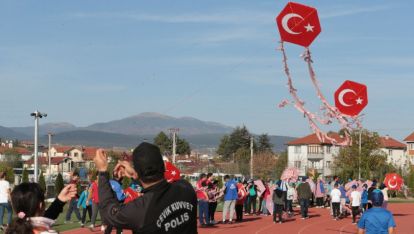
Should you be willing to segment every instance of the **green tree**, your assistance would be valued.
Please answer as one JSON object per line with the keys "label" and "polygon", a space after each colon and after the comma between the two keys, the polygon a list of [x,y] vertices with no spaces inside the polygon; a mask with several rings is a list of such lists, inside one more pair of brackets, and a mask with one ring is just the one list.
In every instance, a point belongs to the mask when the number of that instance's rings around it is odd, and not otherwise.
{"label": "green tree", "polygon": [[[236,153],[239,149],[250,150],[250,141],[251,135],[245,126],[241,126],[243,127],[236,127],[230,135],[226,135],[221,139],[217,152],[220,155],[226,160],[231,158],[233,153]],[[255,142],[254,145],[256,145]]]}
{"label": "green tree", "polygon": [[341,148],[338,155],[335,157],[334,164],[334,168],[337,174],[338,174],[343,178],[358,178],[359,165],[361,169],[361,177],[366,179],[371,178],[383,178],[386,172],[393,170],[392,165],[388,165],[386,161],[387,159],[385,153],[380,150],[380,138],[378,133],[373,132],[373,133],[366,130],[362,130],[361,137],[361,150],[360,161],[359,158],[359,131],[351,131],[352,145]]}
{"label": "green tree", "polygon": [[17,150],[14,148],[9,148],[11,149],[6,149],[4,153],[5,156],[3,162],[10,166],[10,167],[15,168],[21,168],[22,166],[21,154],[19,154]]}
{"label": "green tree", "polygon": [[154,138],[154,144],[158,146],[159,147],[162,154],[167,154],[171,153],[171,150],[172,142],[168,136],[162,131]]}
{"label": "green tree", "polygon": [[275,168],[275,179],[280,179],[281,176],[283,172],[287,167],[288,159],[288,155],[286,151],[285,151],[278,156]]}
{"label": "green tree", "polygon": [[41,172],[39,178],[39,186],[44,190],[42,191],[46,192],[46,185],[45,178],[43,174],[43,172]]}
{"label": "green tree", "polygon": [[185,154],[189,155],[191,153],[191,149],[189,143],[184,139],[180,139],[182,138],[177,137],[177,143],[176,153],[180,155],[185,155]]}
{"label": "green tree", "polygon": [[257,151],[260,152],[272,152],[273,144],[271,144],[270,139],[268,135],[269,134],[261,134],[258,138],[257,147]]}
{"label": "green tree", "polygon": [[25,168],[24,167],[22,174],[22,182],[27,182],[25,183],[29,182],[29,174],[27,169]]}
{"label": "green tree", "polygon": [[56,195],[58,195],[64,187],[64,183],[62,174],[60,172],[57,176],[55,183],[55,191]]}
{"label": "green tree", "polygon": [[14,184],[14,171],[12,167],[11,167],[7,164],[3,162],[1,163],[0,164],[0,170],[1,172],[5,172],[6,174],[6,180],[10,182],[12,184]]}

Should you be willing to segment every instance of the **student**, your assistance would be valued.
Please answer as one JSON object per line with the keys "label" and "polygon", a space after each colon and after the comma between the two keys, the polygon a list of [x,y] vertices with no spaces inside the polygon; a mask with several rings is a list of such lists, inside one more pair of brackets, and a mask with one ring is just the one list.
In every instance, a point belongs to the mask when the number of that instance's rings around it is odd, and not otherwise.
{"label": "student", "polygon": [[216,224],[215,218],[214,218],[217,206],[217,200],[220,192],[217,186],[219,181],[215,180],[210,181],[212,182],[208,182],[208,188],[207,192],[209,200],[209,204],[208,202],[209,207],[208,211],[209,215],[210,224]]}
{"label": "student", "polygon": [[238,192],[238,196],[235,207],[236,213],[236,222],[241,222],[243,219],[243,206],[247,197],[247,192],[243,184],[243,183],[238,182],[240,183],[237,183]]}
{"label": "student", "polygon": [[295,195],[294,183],[290,183],[288,184],[287,197],[287,205],[286,209],[288,214],[290,217],[293,216],[293,202]]}
{"label": "student", "polygon": [[12,210],[11,206],[9,202],[10,192],[10,184],[6,179],[6,173],[4,172],[0,172],[0,229],[5,229],[5,226],[3,226],[3,220],[5,208],[7,210],[8,214],[7,225],[10,225],[12,217]]}
{"label": "student", "polygon": [[362,188],[363,188],[361,195],[361,200],[362,212],[365,212],[368,208],[368,193],[367,188],[368,188],[367,184],[363,184]]}
{"label": "student", "polygon": [[[276,222],[281,223],[283,222],[283,219],[282,219],[285,201],[285,194],[277,184],[274,191],[272,199],[274,204],[273,215],[273,222],[276,223]],[[278,216],[278,220],[277,222],[277,217],[275,216]]]}
{"label": "student", "polygon": [[361,204],[361,193],[356,190],[357,186],[355,185],[352,186],[352,191],[350,195],[350,202],[352,209],[352,214],[353,224],[356,224],[356,216],[359,215],[359,211]]}
{"label": "student", "polygon": [[200,184],[199,187],[196,192],[197,192],[197,196],[199,212],[199,222],[201,227],[206,227],[204,226],[210,225],[209,216],[208,202],[207,185],[207,180],[203,180]]}
{"label": "student", "polygon": [[333,212],[333,218],[334,220],[338,220],[339,219],[340,211],[341,193],[339,189],[338,190],[338,185],[337,182],[334,186],[334,190],[333,188],[330,195],[331,197],[331,201]]}
{"label": "student", "polygon": [[318,178],[317,181],[315,189],[315,193],[314,193],[316,200],[316,208],[323,208],[324,204],[325,191],[324,184],[324,180],[323,182],[322,178]]}
{"label": "student", "polygon": [[308,219],[309,217],[308,215],[309,201],[312,197],[312,191],[310,186],[306,179],[308,179],[306,177],[302,177],[302,183],[300,183],[297,189],[298,198],[300,202],[300,204],[302,219]]}
{"label": "student", "polygon": [[[98,185],[98,178],[96,178],[96,180],[92,182],[91,187],[90,185],[89,198],[87,198],[92,200],[92,214],[91,225],[88,227],[91,229],[95,228],[95,225],[99,210],[99,204]],[[104,231],[104,225],[101,225],[101,231]],[[95,174],[98,175],[98,172]]]}
{"label": "student", "polygon": [[[77,194],[74,198],[73,197],[69,203],[69,207],[67,211],[66,216],[65,223],[69,223],[71,222],[71,218],[72,212],[74,212],[79,222],[81,223],[81,216],[79,210],[77,206],[79,197]],[[69,184],[73,184],[77,187],[78,187],[79,181],[79,173],[74,171],[71,177],[71,182],[70,180]]]}
{"label": "student", "polygon": [[89,187],[85,187],[84,191],[82,192],[80,197],[79,198],[77,206],[78,208],[82,207],[83,208],[82,213],[81,222],[81,227],[84,227],[86,220],[86,216],[87,212],[89,215],[89,219],[91,222],[92,216],[92,202],[89,198],[88,200],[89,194]]}
{"label": "student", "polygon": [[391,212],[381,207],[384,199],[383,194],[380,190],[376,189],[372,191],[370,198],[372,203],[372,208],[363,213],[358,223],[358,234],[375,234],[386,233],[390,234],[394,233],[396,226],[393,216]]}
{"label": "student", "polygon": [[248,193],[248,198],[247,211],[248,215],[252,214],[256,214],[257,191],[257,187],[252,179],[251,178],[248,182],[248,185],[246,189]]}
{"label": "student", "polygon": [[379,189],[382,191],[384,199],[383,201],[382,208],[387,209],[388,201],[389,200],[388,193],[388,188],[384,185],[386,184],[382,183],[381,184]]}
{"label": "student", "polygon": [[224,201],[222,217],[223,223],[226,223],[226,218],[228,212],[229,214],[229,220],[228,224],[232,224],[233,222],[233,217],[235,210],[235,206],[238,195],[237,182],[233,179],[231,179],[229,175],[225,175],[224,180],[225,178],[225,185],[222,190],[224,191]]}
{"label": "student", "polygon": [[5,234],[51,234],[56,232],[49,229],[55,221],[54,221],[62,211],[64,204],[72,199],[77,193],[77,189],[75,185],[71,184],[62,189],[57,198],[45,212],[44,192],[38,183],[21,183],[15,187],[11,193],[11,200],[12,206],[16,214],[16,218],[12,222],[5,232]]}

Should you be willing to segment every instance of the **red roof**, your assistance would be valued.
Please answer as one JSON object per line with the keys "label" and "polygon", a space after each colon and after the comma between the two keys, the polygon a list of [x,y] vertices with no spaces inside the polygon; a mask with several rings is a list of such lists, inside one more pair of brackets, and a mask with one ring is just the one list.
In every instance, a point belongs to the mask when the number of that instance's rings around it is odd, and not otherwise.
{"label": "red roof", "polygon": [[[329,140],[325,140],[325,142],[320,141],[315,133],[301,138],[298,138],[287,143],[287,145],[307,145],[316,144],[320,145],[324,144],[328,145],[332,145],[332,144]],[[327,134],[329,135],[328,136],[335,139],[337,142],[338,143],[339,143],[345,140],[337,133],[331,132]]]}
{"label": "red roof", "polygon": [[32,153],[28,150],[25,148],[20,147],[8,148],[4,147],[0,147],[0,153],[4,153],[9,150],[10,151],[14,151],[21,155],[31,155]]}
{"label": "red roof", "polygon": [[87,147],[83,148],[83,160],[93,160],[94,156],[95,158],[96,152],[98,148],[94,147]]}
{"label": "red roof", "polygon": [[69,146],[56,146],[54,147],[57,152],[60,153],[65,153],[69,151],[75,147]]}
{"label": "red roof", "polygon": [[401,149],[405,149],[406,147],[406,145],[398,141],[391,137],[387,136],[383,137],[380,137],[380,141],[381,147],[386,148]]}
{"label": "red roof", "polygon": [[409,142],[414,142],[414,132],[412,133],[404,139],[404,141]]}
{"label": "red roof", "polygon": [[[63,162],[64,158],[65,159],[69,157],[51,157],[51,164],[53,165],[57,165]],[[38,157],[38,163],[41,164],[48,164],[48,157]],[[34,164],[34,159],[31,159],[27,161],[24,163],[30,165]]]}

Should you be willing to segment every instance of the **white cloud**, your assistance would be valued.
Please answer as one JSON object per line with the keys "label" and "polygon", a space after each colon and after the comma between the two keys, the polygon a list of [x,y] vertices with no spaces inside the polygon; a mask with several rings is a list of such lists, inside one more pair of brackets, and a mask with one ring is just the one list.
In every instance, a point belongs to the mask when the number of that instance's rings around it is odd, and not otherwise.
{"label": "white cloud", "polygon": [[382,11],[389,9],[391,7],[384,5],[374,6],[370,5],[372,6],[364,7],[357,7],[359,8],[354,7],[342,6],[343,7],[327,10],[322,9],[319,13],[321,19],[332,18],[345,16],[354,15],[358,14],[375,12]]}

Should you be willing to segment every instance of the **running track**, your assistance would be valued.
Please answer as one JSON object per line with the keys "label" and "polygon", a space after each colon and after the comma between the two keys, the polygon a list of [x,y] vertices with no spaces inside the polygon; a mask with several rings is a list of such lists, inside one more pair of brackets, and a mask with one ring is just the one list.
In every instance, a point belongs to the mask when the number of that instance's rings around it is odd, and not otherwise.
{"label": "running track", "polygon": [[[353,218],[349,217],[338,221],[332,220],[329,209],[324,209],[310,208],[310,219],[305,220],[301,220],[299,215],[296,212],[296,215],[282,224],[274,224],[272,221],[272,217],[256,216],[245,216],[245,221],[241,223],[229,224],[220,224],[207,228],[199,228],[198,230],[200,234],[214,234],[218,233],[222,234],[226,233],[241,234],[251,234],[286,233],[309,234],[315,234],[338,233],[343,234],[356,233],[356,225],[351,224]],[[414,204],[389,204],[389,209],[393,212],[397,227],[397,233],[402,234],[414,234]],[[66,234],[72,234],[93,233],[97,234],[102,233],[98,227],[93,232],[86,228],[63,232],[61,233]],[[221,220],[221,213],[216,213],[216,220]],[[124,234],[129,234],[132,232],[124,232]],[[298,211],[299,207],[294,210]]]}

